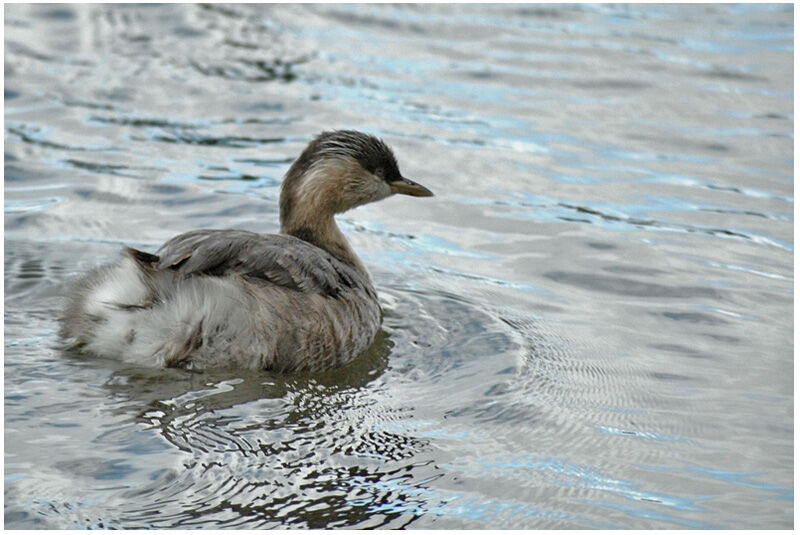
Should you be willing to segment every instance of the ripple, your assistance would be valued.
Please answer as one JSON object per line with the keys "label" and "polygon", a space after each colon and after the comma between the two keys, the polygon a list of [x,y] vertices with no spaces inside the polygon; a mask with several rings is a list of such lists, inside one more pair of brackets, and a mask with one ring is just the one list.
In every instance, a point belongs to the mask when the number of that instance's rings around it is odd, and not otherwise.
{"label": "ripple", "polygon": [[47,198],[9,200],[5,200],[4,205],[4,211],[8,214],[44,211],[49,207],[56,204],[62,203],[64,199],[60,197],[45,197]]}
{"label": "ripple", "polygon": [[42,128],[36,126],[25,124],[10,125],[6,122],[6,132],[15,136],[20,140],[27,144],[36,145],[46,148],[62,150],[78,151],[95,150],[102,150],[95,147],[89,147],[73,146],[55,142],[44,139],[45,136]]}
{"label": "ripple", "polygon": [[196,145],[207,146],[215,146],[231,148],[245,148],[270,144],[279,144],[287,142],[286,138],[280,137],[257,138],[244,136],[219,136],[195,135],[188,133],[183,133],[171,135],[166,134],[155,134],[148,138],[132,137],[132,139],[139,141],[153,141],[174,144]]}
{"label": "ripple", "polygon": [[[287,83],[295,81],[298,77],[297,66],[307,62],[308,58],[302,58],[290,60],[277,58],[270,60],[251,60],[243,59],[239,60],[239,67],[228,65],[202,65],[196,61],[191,62],[192,67],[203,75],[250,82],[269,82],[276,81]],[[226,39],[225,43],[236,47],[252,48],[243,45]]]}
{"label": "ripple", "polygon": [[680,287],[670,286],[655,283],[643,282],[621,277],[612,277],[591,273],[555,271],[543,274],[545,277],[554,281],[575,286],[597,292],[608,293],[624,296],[653,297],[661,298],[684,299],[698,297],[704,297],[716,299],[720,299],[720,292],[712,288],[703,286],[684,286]]}
{"label": "ripple", "polygon": [[209,126],[209,120],[201,120],[193,122],[179,122],[166,119],[156,118],[105,116],[91,116],[89,121],[101,124],[125,126],[130,126],[136,128],[161,128],[187,130],[197,129]]}
{"label": "ripple", "polygon": [[[527,193],[511,193],[511,199],[496,200],[478,199],[466,199],[467,203],[492,204],[502,208],[492,214],[498,217],[523,220],[527,219],[564,221],[571,223],[598,225],[611,230],[641,229],[662,232],[675,232],[745,240],[759,244],[786,250],[793,250],[793,246],[789,243],[746,229],[736,228],[723,228],[689,223],[678,220],[671,221],[642,216],[649,212],[668,210],[674,213],[685,212],[701,212],[734,213],[742,215],[757,215],[766,219],[787,220],[787,215],[729,209],[708,205],[693,204],[682,200],[650,198],[648,204],[643,205],[631,204],[623,205],[594,203],[594,205],[560,201]],[[522,207],[525,211],[509,211],[507,207]],[[716,186],[709,189],[720,189]],[[739,192],[737,188],[730,190]]]}

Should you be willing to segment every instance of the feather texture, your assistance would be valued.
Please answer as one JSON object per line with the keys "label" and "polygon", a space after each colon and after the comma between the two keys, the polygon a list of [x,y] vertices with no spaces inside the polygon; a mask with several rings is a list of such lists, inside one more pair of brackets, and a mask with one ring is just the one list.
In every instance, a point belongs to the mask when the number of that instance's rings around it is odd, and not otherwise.
{"label": "feather texture", "polygon": [[160,270],[172,269],[182,276],[202,274],[216,276],[237,275],[245,278],[256,284],[268,283],[294,290],[334,297],[341,294],[343,289],[359,287],[374,296],[371,282],[359,272],[343,263],[324,250],[294,236],[282,235],[265,235],[239,230],[200,230],[182,234],[166,242],[157,252],[159,259],[155,267]]}
{"label": "feather texture", "polygon": [[205,230],[186,233],[167,241],[155,255],[128,248],[120,265],[97,268],[76,285],[62,324],[62,336],[82,347],[84,351],[147,365],[200,368],[245,367],[286,371],[323,369],[343,364],[368,347],[380,322],[380,308],[370,279],[319,248],[292,236],[259,234],[235,230]]}

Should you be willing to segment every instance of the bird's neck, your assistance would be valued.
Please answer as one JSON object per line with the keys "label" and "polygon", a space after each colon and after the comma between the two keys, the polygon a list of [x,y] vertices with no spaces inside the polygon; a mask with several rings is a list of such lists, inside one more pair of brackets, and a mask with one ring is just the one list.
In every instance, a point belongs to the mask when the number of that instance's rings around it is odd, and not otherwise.
{"label": "bird's neck", "polygon": [[282,222],[281,233],[291,235],[303,240],[324,250],[342,262],[369,276],[368,272],[337,225],[333,215],[326,214],[312,217],[302,220],[292,219]]}
{"label": "bird's neck", "polygon": [[[281,193],[281,232],[301,239],[323,249],[342,262],[369,276],[367,271],[335,222],[334,214],[343,212],[353,204],[348,204],[342,194],[342,184],[348,184],[353,176],[361,172],[357,162],[345,160],[330,160],[314,166],[300,174],[292,168],[285,178]],[[337,180],[330,179],[338,176]]]}

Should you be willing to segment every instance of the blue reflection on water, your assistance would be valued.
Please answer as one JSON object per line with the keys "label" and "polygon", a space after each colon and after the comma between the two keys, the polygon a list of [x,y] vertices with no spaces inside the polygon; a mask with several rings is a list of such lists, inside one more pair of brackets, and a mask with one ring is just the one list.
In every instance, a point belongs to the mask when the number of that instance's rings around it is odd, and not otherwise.
{"label": "blue reflection on water", "polygon": [[594,428],[603,433],[613,435],[627,436],[646,439],[652,439],[667,442],[689,442],[689,440],[684,437],[675,436],[653,432],[617,428],[615,427],[600,425],[596,425]]}
{"label": "blue reflection on water", "polygon": [[720,529],[720,526],[686,519],[640,507],[596,500],[583,500],[587,503],[609,508],[623,512],[635,517],[662,521],[696,529]]}
{"label": "blue reflection on water", "polygon": [[755,481],[751,478],[758,475],[758,472],[748,472],[727,470],[703,466],[691,466],[673,467],[649,465],[640,465],[640,468],[657,472],[674,473],[679,473],[683,472],[695,474],[744,487],[766,491],[779,499],[793,501],[794,497],[794,493],[793,488],[777,485],[770,483]]}
{"label": "blue reflection on water", "polygon": [[[563,477],[553,483],[565,486],[606,491],[630,500],[682,511],[702,512],[706,510],[696,503],[711,498],[706,496],[685,497],[641,490],[633,481],[611,477],[604,474],[596,467],[569,462],[558,458],[528,455],[513,458],[499,457],[494,459],[483,457],[473,459],[468,466],[455,463],[439,465],[450,473],[462,473],[477,477],[499,477],[525,480],[547,478],[552,474]],[[611,502],[592,500],[584,501],[621,510],[633,515],[662,520],[692,527],[714,527],[710,525],[674,517],[667,513],[643,509],[642,505],[627,506]]]}
{"label": "blue reflection on water", "polygon": [[376,503],[373,498],[356,499],[347,502],[355,506],[369,505],[370,511],[375,513],[424,515],[429,514],[440,516],[490,522],[496,526],[511,525],[520,518],[545,518],[571,520],[594,528],[609,528],[613,525],[591,520],[581,515],[537,507],[526,503],[507,500],[488,499],[465,492],[448,491],[439,489],[433,490],[424,486],[425,482],[410,484],[405,482],[405,478],[372,482],[358,475],[347,482],[375,494],[398,493],[401,497]]}

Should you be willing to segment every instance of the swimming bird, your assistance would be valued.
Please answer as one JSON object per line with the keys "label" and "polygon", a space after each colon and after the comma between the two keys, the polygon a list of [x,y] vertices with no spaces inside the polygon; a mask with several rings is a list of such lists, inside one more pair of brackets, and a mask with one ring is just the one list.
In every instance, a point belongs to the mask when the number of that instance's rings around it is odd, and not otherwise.
{"label": "swimming bird", "polygon": [[287,372],[301,370],[317,371],[343,365],[368,348],[381,322],[379,301],[369,273],[336,224],[334,215],[397,193],[425,198],[434,194],[427,188],[402,176],[393,152],[383,141],[371,135],[351,130],[324,132],[314,138],[286,172],[279,195],[280,234],[262,234],[241,230],[194,230],[169,239],[153,254],[126,247],[118,264],[96,268],[75,283],[62,316],[61,335],[68,344],[87,353],[147,366],[197,369],[236,367]]}

